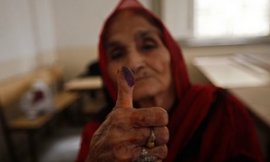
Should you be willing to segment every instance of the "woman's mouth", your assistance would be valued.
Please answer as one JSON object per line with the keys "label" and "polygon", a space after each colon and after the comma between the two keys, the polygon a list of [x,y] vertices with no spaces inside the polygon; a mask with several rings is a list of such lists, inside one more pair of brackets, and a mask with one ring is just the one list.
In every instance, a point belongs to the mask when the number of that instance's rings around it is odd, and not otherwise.
{"label": "woman's mouth", "polygon": [[146,80],[144,79],[149,79],[151,77],[149,76],[142,76],[136,77],[135,75],[135,83],[137,81]]}

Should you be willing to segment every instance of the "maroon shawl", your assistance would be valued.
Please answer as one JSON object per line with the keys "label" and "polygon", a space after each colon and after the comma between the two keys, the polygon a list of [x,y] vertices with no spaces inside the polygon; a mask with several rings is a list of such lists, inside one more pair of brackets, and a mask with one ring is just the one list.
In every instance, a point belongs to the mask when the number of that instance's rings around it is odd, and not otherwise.
{"label": "maroon shawl", "polygon": [[[183,56],[178,44],[173,39],[164,25],[158,18],[145,8],[136,0],[122,0],[106,21],[100,36],[99,49],[99,59],[100,67],[105,85],[113,99],[116,100],[117,92],[116,88],[110,79],[107,70],[107,65],[104,46],[103,48],[103,33],[112,18],[115,14],[123,9],[134,8],[138,9],[157,20],[161,25],[161,29],[165,45],[168,49],[171,55],[171,66],[177,97],[177,104],[169,114],[169,123],[168,127],[170,131],[170,139],[168,145],[168,150],[167,162],[180,161],[213,162],[224,162],[230,161],[241,162],[254,161],[258,162],[263,161],[254,127],[250,118],[244,107],[237,99],[221,89],[211,86],[204,86],[192,85],[189,80]],[[90,141],[93,134],[102,121],[95,123],[89,123],[84,129],[80,151],[76,162],[84,162],[88,153]]]}

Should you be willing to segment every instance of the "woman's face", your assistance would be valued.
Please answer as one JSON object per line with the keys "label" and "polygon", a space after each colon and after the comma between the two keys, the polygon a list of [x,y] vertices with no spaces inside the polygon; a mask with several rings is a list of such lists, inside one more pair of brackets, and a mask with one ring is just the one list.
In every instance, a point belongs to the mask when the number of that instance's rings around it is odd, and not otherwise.
{"label": "woman's face", "polygon": [[170,66],[170,56],[169,52],[163,43],[160,36],[161,34],[159,30],[142,17],[127,11],[125,11],[117,16],[112,23],[108,31],[107,39],[105,44],[105,48],[108,64],[108,70],[110,78],[115,82],[116,82],[117,71],[123,66],[129,67],[134,73],[135,80],[135,84],[133,96],[135,101],[139,102],[141,100],[159,95],[163,93],[167,93],[172,85],[172,80]]}

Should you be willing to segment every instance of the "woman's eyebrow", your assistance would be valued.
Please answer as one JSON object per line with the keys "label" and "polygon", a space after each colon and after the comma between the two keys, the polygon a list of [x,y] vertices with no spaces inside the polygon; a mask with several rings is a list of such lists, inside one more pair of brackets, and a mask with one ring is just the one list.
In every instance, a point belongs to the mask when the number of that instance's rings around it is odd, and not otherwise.
{"label": "woman's eyebrow", "polygon": [[122,46],[122,44],[120,42],[116,41],[109,41],[105,43],[105,47],[107,51],[108,50],[116,47]]}
{"label": "woman's eyebrow", "polygon": [[156,32],[152,31],[148,30],[149,31],[141,31],[135,34],[135,37],[138,38],[142,38],[146,37],[150,35],[152,35]]}
{"label": "woman's eyebrow", "polygon": [[154,30],[148,30],[146,31],[141,31],[137,33],[136,33],[134,37],[135,37],[135,40],[139,40],[143,38],[145,38],[159,36],[159,32]]}

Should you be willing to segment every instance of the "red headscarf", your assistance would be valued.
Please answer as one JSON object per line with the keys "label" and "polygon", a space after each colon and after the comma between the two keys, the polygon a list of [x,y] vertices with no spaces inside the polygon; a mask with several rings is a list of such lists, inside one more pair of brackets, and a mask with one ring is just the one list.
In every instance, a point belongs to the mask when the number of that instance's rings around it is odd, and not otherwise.
{"label": "red headscarf", "polygon": [[129,8],[135,8],[140,10],[151,17],[152,17],[158,21],[161,25],[163,33],[162,33],[165,45],[168,49],[171,55],[172,75],[173,73],[178,98],[180,99],[184,94],[190,86],[190,81],[189,81],[187,72],[182,53],[178,45],[173,39],[161,21],[154,15],[146,9],[136,0],[122,0],[111,15],[108,18],[104,26],[100,36],[99,49],[99,57],[100,67],[103,79],[108,90],[114,100],[116,100],[116,96],[117,96],[116,92],[116,87],[114,87],[113,83],[109,77],[107,68],[107,64],[106,59],[105,50],[103,46],[104,42],[103,38],[103,34],[105,30],[109,24],[108,22],[113,18],[116,13],[121,12],[121,10]]}
{"label": "red headscarf", "polygon": [[[171,66],[173,79],[175,86],[177,98],[177,103],[173,109],[169,113],[169,123],[168,127],[170,131],[170,140],[168,144],[168,155],[166,161],[169,162],[178,161],[221,162],[229,160],[242,161],[261,161],[261,157],[260,150],[253,125],[246,111],[241,103],[236,99],[229,95],[218,102],[219,104],[215,106],[215,112],[213,116],[208,119],[207,126],[202,132],[202,138],[199,146],[199,150],[196,154],[196,156],[184,160],[180,160],[183,153],[192,148],[188,147],[194,137],[201,128],[206,118],[208,118],[210,109],[217,99],[217,93],[224,91],[213,86],[195,86],[190,83],[182,52],[179,46],[173,39],[164,25],[158,18],[145,8],[136,0],[121,0],[121,1],[111,15],[107,19],[101,32],[99,46],[99,62],[102,75],[105,85],[113,99],[116,100],[117,92],[116,88],[113,83],[108,74],[105,50],[103,46],[104,42],[104,33],[110,23],[110,21],[115,15],[117,13],[124,9],[131,8],[137,9],[156,20],[160,25],[159,27],[162,33],[163,41],[171,56]],[[89,145],[89,140],[94,131],[98,127],[95,124],[93,128],[85,129],[86,139],[87,143],[82,142],[86,149]],[[87,150],[81,149],[81,156],[86,156]]]}

